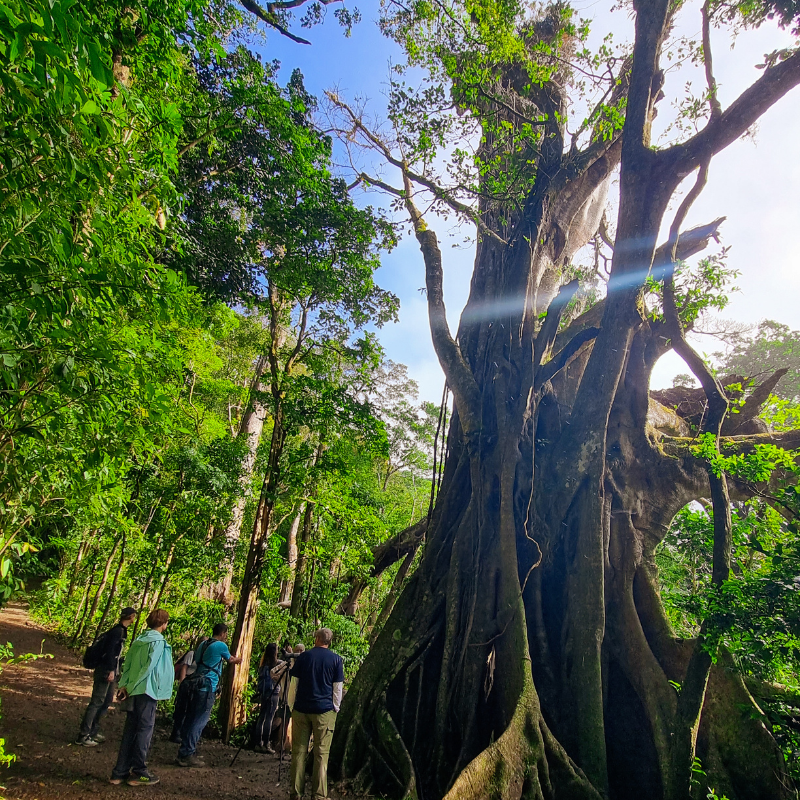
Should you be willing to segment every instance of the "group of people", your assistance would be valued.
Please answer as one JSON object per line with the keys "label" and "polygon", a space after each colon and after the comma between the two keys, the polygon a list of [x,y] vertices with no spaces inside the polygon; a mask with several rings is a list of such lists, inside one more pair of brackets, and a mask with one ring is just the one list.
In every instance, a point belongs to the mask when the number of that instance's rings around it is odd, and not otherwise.
{"label": "group of people", "polygon": [[[183,767],[204,766],[196,751],[217,696],[224,664],[237,665],[242,660],[231,654],[226,643],[228,628],[223,622],[214,626],[210,637],[204,637],[174,665],[172,650],[164,635],[170,617],[165,609],[156,609],[147,616],[147,630],[135,639],[123,661],[122,654],[129,627],[135,622],[137,611],[129,607],[122,610],[120,620],[91,646],[83,663],[94,668],[92,696],[82,719],[76,744],[92,748],[106,740],[98,726],[115,697],[127,714],[117,759],[109,782],[115,785],[148,786],[160,781],[147,767],[147,757],[154,731],[157,702],[171,698],[174,679],[179,681],[170,740],[179,745],[175,763]],[[337,715],[342,698],[344,678],[342,658],[330,650],[333,633],[324,627],[315,633],[314,647],[306,651],[302,644],[286,648],[280,659],[277,644],[268,644],[259,664],[258,685],[261,707],[250,741],[256,752],[275,753],[270,741],[273,722],[282,701],[292,712],[292,758],[290,772],[290,800],[298,800],[304,794],[307,754],[313,737],[313,798],[327,798],[327,763]],[[287,736],[282,726],[280,736]]]}

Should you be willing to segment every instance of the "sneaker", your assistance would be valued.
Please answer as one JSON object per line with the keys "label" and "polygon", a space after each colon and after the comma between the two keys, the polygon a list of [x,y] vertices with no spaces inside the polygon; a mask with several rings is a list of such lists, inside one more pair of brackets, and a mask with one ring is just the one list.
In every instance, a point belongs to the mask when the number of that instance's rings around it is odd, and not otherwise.
{"label": "sneaker", "polygon": [[253,747],[253,751],[256,753],[262,754],[268,752],[266,748],[260,744],[258,744]]}
{"label": "sneaker", "polygon": [[98,732],[91,736],[91,739],[98,744],[105,742],[106,738],[103,734]]}
{"label": "sneaker", "polygon": [[145,775],[132,776],[125,782],[130,786],[145,786],[154,785],[160,782],[159,778],[151,774],[147,774]]}
{"label": "sneaker", "polygon": [[205,763],[201,758],[195,755],[193,755],[183,758],[177,757],[175,763],[182,767],[204,767]]}
{"label": "sneaker", "polygon": [[129,776],[122,778],[112,776],[108,782],[112,785],[121,785],[129,780]]}
{"label": "sneaker", "polygon": [[265,752],[268,754],[275,754],[276,750],[270,745],[272,744],[267,744],[265,748]]}
{"label": "sneaker", "polygon": [[93,747],[98,745],[98,741],[89,736],[81,737],[80,736],[75,740],[75,744],[80,746],[87,747]]}

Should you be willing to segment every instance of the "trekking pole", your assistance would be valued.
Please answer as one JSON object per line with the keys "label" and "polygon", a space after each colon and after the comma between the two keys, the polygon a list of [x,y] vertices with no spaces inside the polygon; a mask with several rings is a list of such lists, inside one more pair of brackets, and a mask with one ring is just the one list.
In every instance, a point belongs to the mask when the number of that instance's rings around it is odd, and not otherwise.
{"label": "trekking pole", "polygon": [[259,715],[254,718],[254,720],[251,724],[249,733],[247,737],[244,741],[240,746],[235,755],[230,763],[229,767],[233,767],[239,755],[247,742],[252,740],[255,726],[258,724]]}
{"label": "trekking pole", "polygon": [[288,690],[286,690],[286,680],[289,673],[288,667],[281,679],[285,685],[282,694],[284,694],[284,702],[281,732],[281,739],[278,776],[278,782],[280,784],[286,735],[288,703]]}

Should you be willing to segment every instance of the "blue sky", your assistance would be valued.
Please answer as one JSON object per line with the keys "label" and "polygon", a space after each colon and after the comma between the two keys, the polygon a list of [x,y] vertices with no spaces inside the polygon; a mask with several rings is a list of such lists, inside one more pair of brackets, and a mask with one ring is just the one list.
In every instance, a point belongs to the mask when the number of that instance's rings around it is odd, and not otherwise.
{"label": "blue sky", "polygon": [[[728,264],[742,273],[736,281],[741,290],[733,295],[723,317],[752,324],[768,317],[800,330],[800,89],[795,89],[763,117],[753,137],[738,141],[713,160],[707,187],[692,209],[686,227],[727,216],[722,229],[723,245],[730,247]],[[379,115],[384,105],[389,63],[403,61],[399,48],[378,32],[378,0],[357,4],[363,18],[348,40],[330,13],[324,24],[300,33],[313,42],[310,46],[296,44],[271,32],[265,45],[258,48],[266,58],[281,61],[280,82],[287,81],[294,67],[302,69],[308,90],[320,98],[326,89],[335,88],[344,98],[366,98],[373,113]],[[419,382],[421,398],[439,402],[444,381],[430,341],[425,300],[419,290],[424,284],[423,263],[415,240],[407,235],[394,252],[385,256],[377,281],[401,298],[400,322],[383,328],[378,334],[389,358],[408,365],[410,376]],[[761,62],[763,54],[794,43],[788,35],[769,26],[741,34],[733,50],[725,32],[714,32],[712,46],[723,108],[761,73],[753,66]],[[474,251],[458,247],[466,231],[452,231],[450,223],[431,219],[443,246],[445,297],[451,327],[455,330],[468,293]],[[575,4],[581,16],[593,18],[597,38],[612,30],[618,41],[631,37],[633,22],[624,12],[609,13],[610,2],[579,0]],[[702,76],[698,69],[686,68],[669,72],[656,127],[675,117],[671,102],[680,98],[685,83],[690,80],[701,86]],[[675,373],[689,371],[676,355],[669,354],[657,365],[652,382],[654,388],[669,386]],[[692,1],[682,13],[679,32],[691,36],[699,31],[698,3]],[[697,336],[696,345],[709,352],[720,349],[717,341]],[[376,206],[387,202],[380,194],[372,193],[365,199]]]}

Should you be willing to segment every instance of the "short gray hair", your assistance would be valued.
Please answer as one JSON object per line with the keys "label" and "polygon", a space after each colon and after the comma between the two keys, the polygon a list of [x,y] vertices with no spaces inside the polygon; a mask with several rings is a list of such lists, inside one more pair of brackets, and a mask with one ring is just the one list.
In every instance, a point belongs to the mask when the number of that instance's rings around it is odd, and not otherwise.
{"label": "short gray hair", "polygon": [[319,628],[315,633],[315,641],[325,646],[330,646],[333,636],[333,632],[327,628]]}

